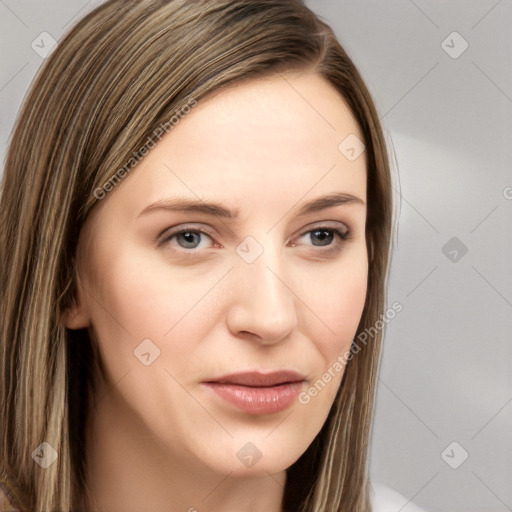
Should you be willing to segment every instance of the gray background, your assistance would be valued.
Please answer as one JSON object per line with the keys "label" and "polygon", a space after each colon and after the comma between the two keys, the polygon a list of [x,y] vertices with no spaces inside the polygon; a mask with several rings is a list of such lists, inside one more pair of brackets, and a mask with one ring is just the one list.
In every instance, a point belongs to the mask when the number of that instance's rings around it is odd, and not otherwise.
{"label": "gray background", "polygon": [[[412,501],[430,511],[512,512],[512,309],[512,274],[509,260],[512,253],[512,0],[373,0],[310,0],[308,4],[334,28],[341,42],[358,67],[374,96],[390,145],[394,169],[397,223],[389,287],[389,304],[399,300],[404,309],[388,324],[380,377],[376,419],[373,431],[371,477],[406,496],[399,511],[412,511]],[[45,31],[58,41],[74,22],[101,2],[81,0],[39,1],[0,0],[0,159],[4,159],[6,145],[17,112],[27,88],[43,59],[31,46],[34,41],[50,41]]]}

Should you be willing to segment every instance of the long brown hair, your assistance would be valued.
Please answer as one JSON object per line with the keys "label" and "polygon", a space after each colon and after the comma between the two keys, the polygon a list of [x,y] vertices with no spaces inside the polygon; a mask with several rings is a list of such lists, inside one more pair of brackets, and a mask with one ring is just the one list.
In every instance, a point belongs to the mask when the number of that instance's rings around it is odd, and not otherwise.
{"label": "long brown hair", "polygon": [[[358,332],[374,325],[384,311],[392,222],[392,201],[388,155],[376,108],[360,75],[328,25],[319,19],[299,0],[109,0],[86,16],[66,35],[38,73],[25,100],[15,126],[7,156],[0,201],[0,358],[1,364],[0,405],[3,427],[0,433],[0,470],[13,476],[27,493],[27,508],[34,512],[82,510],[85,487],[85,416],[94,397],[93,380],[101,365],[95,342],[85,330],[69,331],[59,323],[59,313],[74,302],[77,240],[83,223],[99,198],[94,192],[109,182],[156,129],[190,101],[198,101],[235,82],[284,71],[313,71],[322,75],[343,96],[359,124],[366,148],[367,170],[367,246],[370,258],[367,297]],[[346,366],[340,389],[325,425],[303,456],[288,470],[283,505],[285,511],[330,512],[338,511],[369,512],[368,450],[381,345],[381,331]],[[44,440],[59,453],[56,461],[45,470],[33,461],[32,453]]]}

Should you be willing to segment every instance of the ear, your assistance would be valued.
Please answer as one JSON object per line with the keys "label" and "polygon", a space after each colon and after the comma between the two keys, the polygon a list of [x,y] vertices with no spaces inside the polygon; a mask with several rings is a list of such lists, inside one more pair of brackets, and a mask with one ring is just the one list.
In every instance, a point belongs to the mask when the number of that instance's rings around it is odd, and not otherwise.
{"label": "ear", "polygon": [[84,313],[83,309],[76,305],[73,305],[62,312],[60,316],[60,323],[69,329],[74,330],[78,329],[87,328],[90,324],[88,315]]}
{"label": "ear", "polygon": [[369,259],[369,263],[372,263],[374,258],[374,246],[373,239],[370,239],[369,242],[368,255]]}
{"label": "ear", "polygon": [[71,305],[62,311],[60,315],[60,323],[69,329],[73,330],[85,328],[89,327],[90,323],[90,318],[86,302],[85,302],[79,277],[77,276],[76,294],[72,298]]}

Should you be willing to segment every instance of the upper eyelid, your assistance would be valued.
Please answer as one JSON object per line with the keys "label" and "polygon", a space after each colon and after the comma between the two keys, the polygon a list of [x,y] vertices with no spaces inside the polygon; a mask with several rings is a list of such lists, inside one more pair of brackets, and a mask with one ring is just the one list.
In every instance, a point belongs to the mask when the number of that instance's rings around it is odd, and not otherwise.
{"label": "upper eyelid", "polygon": [[200,232],[209,236],[213,238],[215,235],[208,230],[203,227],[194,226],[192,225],[188,225],[187,223],[167,228],[158,235],[157,240],[165,240],[171,237],[186,231]]}
{"label": "upper eyelid", "polygon": [[[322,228],[331,229],[336,229],[341,230],[340,223],[345,229],[347,233],[351,230],[347,223],[342,222],[338,221],[320,221],[317,223],[313,223],[309,224],[301,230],[298,234],[301,235],[313,230]],[[336,222],[336,226],[331,225],[332,222]]]}
{"label": "upper eyelid", "polygon": [[[181,232],[186,230],[203,232],[210,236],[214,237],[215,235],[202,226],[192,225],[195,223],[184,223],[169,227],[162,231],[157,238],[173,236],[167,233],[176,228],[176,230],[171,234],[178,234]],[[352,230],[346,222],[330,220],[331,221],[318,221],[310,223],[305,226],[295,234],[295,236],[304,234],[309,231],[314,229],[323,227],[332,229],[336,229],[340,224],[348,231]],[[229,238],[235,238],[235,234],[231,232],[229,234]],[[336,226],[330,224],[335,222]]]}

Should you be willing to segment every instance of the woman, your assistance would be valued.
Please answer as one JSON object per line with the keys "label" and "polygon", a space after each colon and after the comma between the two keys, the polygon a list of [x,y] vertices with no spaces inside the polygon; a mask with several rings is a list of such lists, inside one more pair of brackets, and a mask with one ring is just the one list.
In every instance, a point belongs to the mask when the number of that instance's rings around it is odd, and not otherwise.
{"label": "woman", "polygon": [[0,205],[2,406],[1,459],[5,496],[24,511],[208,510],[361,512],[371,510],[367,468],[369,439],[382,332],[374,327],[384,313],[392,211],[388,159],[378,116],[365,84],[330,29],[299,0],[129,0],[110,0],[80,21],[61,42],[36,78],[17,123],[8,153]]}

